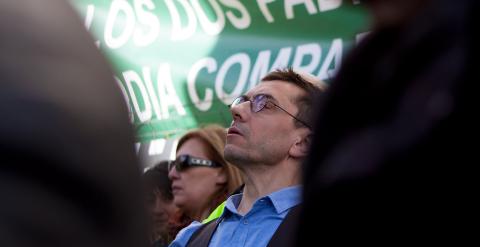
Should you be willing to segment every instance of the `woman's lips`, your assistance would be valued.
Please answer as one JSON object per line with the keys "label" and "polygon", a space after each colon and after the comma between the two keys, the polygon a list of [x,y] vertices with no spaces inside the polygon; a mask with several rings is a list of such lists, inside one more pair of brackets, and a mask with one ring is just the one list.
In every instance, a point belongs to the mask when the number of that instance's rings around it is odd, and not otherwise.
{"label": "woman's lips", "polygon": [[174,194],[183,189],[179,186],[172,185],[172,193]]}

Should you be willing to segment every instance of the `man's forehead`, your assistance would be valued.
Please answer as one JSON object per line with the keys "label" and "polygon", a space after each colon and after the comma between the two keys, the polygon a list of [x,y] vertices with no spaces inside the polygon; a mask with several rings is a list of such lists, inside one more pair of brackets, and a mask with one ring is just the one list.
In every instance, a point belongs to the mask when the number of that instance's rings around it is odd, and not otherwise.
{"label": "man's forehead", "polygon": [[296,96],[302,92],[302,89],[295,85],[294,84],[282,81],[262,81],[257,85],[253,88],[249,90],[246,94],[249,97],[260,94],[266,94],[271,96],[276,99],[283,98],[283,97],[288,98],[292,98]]}
{"label": "man's forehead", "polygon": [[271,87],[267,85],[268,86],[263,85],[260,83],[251,89],[247,91],[246,95],[249,96],[251,96],[259,94],[270,94],[271,91],[273,91]]}

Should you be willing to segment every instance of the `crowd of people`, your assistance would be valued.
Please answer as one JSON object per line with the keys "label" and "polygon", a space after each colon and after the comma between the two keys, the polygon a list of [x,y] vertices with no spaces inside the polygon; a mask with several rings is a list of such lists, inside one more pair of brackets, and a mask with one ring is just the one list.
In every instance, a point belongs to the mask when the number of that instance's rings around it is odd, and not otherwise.
{"label": "crowd of people", "polygon": [[[206,125],[188,132],[179,139],[175,160],[161,161],[141,174],[133,148],[133,135],[119,90],[111,77],[111,71],[79,21],[64,17],[76,15],[64,2],[44,0],[40,6],[57,10],[51,15],[28,6],[30,1],[0,2],[0,33],[7,33],[0,43],[0,113],[3,117],[0,131],[0,195],[4,200],[0,205],[0,244],[7,246],[223,246],[298,246],[351,243],[411,243],[419,240],[439,243],[467,241],[476,237],[474,229],[476,174],[473,170],[478,161],[472,142],[476,132],[472,119],[476,107],[473,85],[479,80],[474,68],[477,51],[478,30],[475,26],[480,3],[475,0],[446,1],[406,0],[366,1],[374,18],[373,30],[348,56],[337,76],[328,86],[313,76],[291,68],[280,68],[269,73],[254,87],[229,104],[232,120],[230,126]],[[7,23],[24,22],[13,30]],[[61,25],[51,25],[59,19],[66,19]],[[54,71],[63,71],[59,77]]]}
{"label": "crowd of people", "polygon": [[[324,91],[327,85],[311,75],[288,69],[273,71],[263,78],[260,84],[233,101],[230,107],[233,119],[232,125],[227,129],[217,125],[209,125],[188,132],[179,139],[175,160],[161,162],[145,172],[144,177],[148,184],[156,184],[147,188],[152,218],[152,243],[169,243],[172,239],[168,231],[177,222],[168,217],[173,217],[172,208],[176,208],[192,223],[179,234],[170,246],[194,246],[203,239],[202,234],[210,234],[211,241],[218,245],[228,245],[231,239],[240,238],[242,234],[239,229],[245,233],[255,229],[259,229],[253,236],[248,238],[246,245],[266,245],[291,208],[296,207],[300,202],[301,163],[308,152],[312,136],[311,127],[313,123],[312,113],[316,98]],[[205,233],[206,226],[214,227],[215,232]],[[153,174],[159,174],[152,182]],[[162,221],[158,215],[164,216]]]}

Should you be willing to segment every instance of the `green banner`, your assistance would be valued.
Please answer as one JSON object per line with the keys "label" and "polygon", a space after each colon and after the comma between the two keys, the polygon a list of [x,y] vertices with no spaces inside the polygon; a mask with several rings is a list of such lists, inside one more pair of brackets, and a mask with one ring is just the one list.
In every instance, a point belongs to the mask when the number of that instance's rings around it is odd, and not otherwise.
{"label": "green banner", "polygon": [[146,0],[123,0],[76,0],[71,2],[84,19],[87,29],[91,31],[99,48],[110,59],[115,71],[115,77],[123,92],[131,112],[131,120],[136,127],[138,142],[142,143],[177,137],[189,129],[209,123],[218,123],[225,126],[230,125],[231,117],[227,106],[235,98],[256,85],[265,74],[277,68],[291,66],[313,74],[328,81],[338,70],[347,50],[351,48],[367,30],[369,21],[365,10],[359,1],[325,0]]}

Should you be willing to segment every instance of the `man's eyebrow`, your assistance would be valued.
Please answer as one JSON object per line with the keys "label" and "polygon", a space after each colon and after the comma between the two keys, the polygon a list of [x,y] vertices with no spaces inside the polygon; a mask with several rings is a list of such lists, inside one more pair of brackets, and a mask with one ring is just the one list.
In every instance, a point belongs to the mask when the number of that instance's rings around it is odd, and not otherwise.
{"label": "man's eyebrow", "polygon": [[277,103],[279,103],[278,100],[271,95],[269,94],[264,94],[267,98],[268,100],[273,101],[273,103],[279,104]]}
{"label": "man's eyebrow", "polygon": [[253,98],[259,95],[263,95],[269,100],[271,100],[277,102],[277,101],[271,94],[259,92],[259,93],[256,94],[251,97]]}

